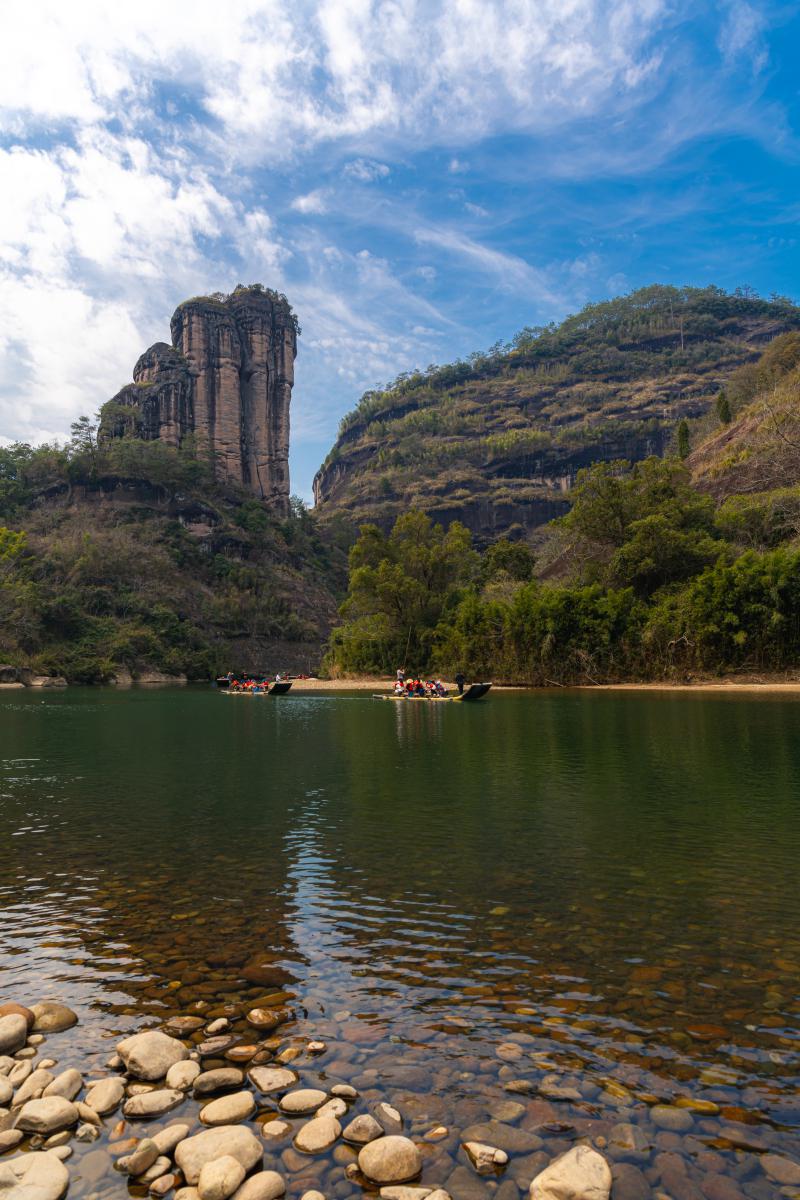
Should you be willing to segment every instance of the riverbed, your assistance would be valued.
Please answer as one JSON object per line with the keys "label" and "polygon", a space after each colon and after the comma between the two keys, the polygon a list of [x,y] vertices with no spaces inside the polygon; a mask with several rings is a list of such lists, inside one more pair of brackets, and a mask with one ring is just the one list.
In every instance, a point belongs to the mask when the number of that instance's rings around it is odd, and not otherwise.
{"label": "riverbed", "polygon": [[[308,1085],[352,1084],[366,1106],[388,1100],[402,1113],[406,1133],[425,1144],[423,1184],[446,1187],[456,1200],[522,1197],[536,1168],[585,1137],[601,1149],[615,1168],[614,1198],[636,1200],[661,1193],[677,1200],[766,1200],[800,1191],[771,1177],[761,1164],[776,1154],[800,1160],[800,1102],[797,1085],[800,967],[800,696],[616,692],[508,692],[474,705],[379,704],[357,691],[229,700],[211,689],[69,689],[59,693],[10,692],[0,695],[0,998],[29,1003],[56,997],[79,1013],[79,1025],[44,1043],[61,1065],[101,1072],[117,1038],[181,1014],[227,1015],[235,1024],[258,999],[279,994],[296,1019],[281,1032],[289,1046],[314,1036],[328,1045],[323,1059],[297,1062]],[[491,1121],[520,1132],[505,1169],[489,1179],[472,1173],[460,1145],[464,1131]],[[359,1195],[332,1152],[293,1170],[285,1146],[273,1147],[264,1162],[306,1185],[312,1176],[327,1196]],[[82,1181],[78,1145],[69,1195],[126,1196],[125,1180]],[[424,1142],[437,1126],[447,1135]]]}

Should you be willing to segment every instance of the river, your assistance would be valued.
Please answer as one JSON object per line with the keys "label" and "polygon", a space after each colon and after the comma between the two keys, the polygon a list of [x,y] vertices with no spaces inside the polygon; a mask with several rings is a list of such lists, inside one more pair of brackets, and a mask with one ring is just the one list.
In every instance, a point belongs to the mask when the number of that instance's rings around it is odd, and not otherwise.
{"label": "river", "polygon": [[[259,999],[280,994],[298,1018],[283,1031],[286,1045],[314,1035],[329,1044],[322,1059],[292,1064],[307,1083],[351,1082],[367,1107],[384,1098],[397,1105],[413,1138],[444,1125],[448,1134],[426,1143],[423,1183],[447,1186],[456,1200],[521,1197],[537,1168],[580,1138],[589,1137],[613,1162],[619,1200],[800,1196],[762,1167],[776,1153],[800,1159],[800,1102],[797,1085],[800,967],[800,701],[790,697],[581,692],[495,694],[476,705],[378,704],[362,693],[229,699],[211,689],[72,689],[56,693],[11,691],[0,694],[0,996],[27,1004],[54,996],[78,1011],[80,1025],[46,1042],[59,1064],[100,1068],[118,1036],[182,1012],[240,1017]],[[504,1173],[487,1181],[472,1173],[458,1142],[466,1129],[496,1119],[521,1132]],[[264,1160],[299,1182],[343,1199],[358,1192],[342,1173],[347,1151],[301,1166],[278,1145]],[[70,1195],[126,1196],[122,1177],[82,1181],[77,1145]]]}

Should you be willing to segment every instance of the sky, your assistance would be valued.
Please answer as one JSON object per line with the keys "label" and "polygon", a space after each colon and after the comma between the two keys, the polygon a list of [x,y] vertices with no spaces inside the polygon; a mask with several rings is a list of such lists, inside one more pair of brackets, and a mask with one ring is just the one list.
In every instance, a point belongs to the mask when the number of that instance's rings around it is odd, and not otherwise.
{"label": "sky", "polygon": [[302,324],[292,405],[292,490],[309,500],[313,475],[334,440],[339,420],[363,392],[406,370],[455,359],[602,299],[654,282],[753,288],[800,298],[800,105],[796,67],[800,50],[800,5],[740,0],[308,0],[135,0],[29,0],[3,8],[0,42],[0,442],[64,440],[77,416],[94,411],[128,381],[139,353],[156,340],[168,340],[170,313],[186,297],[257,281],[286,293]]}

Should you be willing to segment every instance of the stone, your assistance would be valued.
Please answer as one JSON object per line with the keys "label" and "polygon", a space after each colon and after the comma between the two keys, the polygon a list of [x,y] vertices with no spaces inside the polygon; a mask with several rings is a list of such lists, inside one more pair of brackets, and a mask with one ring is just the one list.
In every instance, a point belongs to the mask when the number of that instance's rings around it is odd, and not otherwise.
{"label": "stone", "polygon": [[[17,1061],[7,1074],[7,1077],[14,1087],[16,1088],[29,1077],[33,1070],[32,1063],[23,1061]],[[48,1069],[41,1066],[40,1069]]]}
{"label": "stone", "polygon": [[248,1091],[242,1091],[223,1096],[205,1105],[199,1115],[200,1122],[207,1126],[232,1125],[246,1120],[255,1112],[256,1104],[252,1094]]}
{"label": "stone", "polygon": [[347,1111],[347,1105],[343,1098],[337,1097],[333,1097],[325,1102],[318,1110],[316,1115],[319,1117],[330,1116],[338,1118],[344,1115]]}
{"label": "stone", "polygon": [[225,1018],[218,1018],[209,1023],[209,1024],[206,1028],[206,1033],[210,1036],[218,1035],[226,1031],[230,1028],[230,1022]]}
{"label": "stone", "polygon": [[526,1110],[524,1105],[516,1101],[508,1100],[498,1100],[489,1105],[489,1112],[491,1117],[497,1121],[503,1123],[512,1123],[520,1119],[524,1114]]}
{"label": "stone", "polygon": [[124,1085],[122,1080],[117,1077],[108,1077],[92,1084],[87,1091],[84,1101],[86,1105],[99,1115],[104,1116],[114,1112],[121,1102],[124,1096]]}
{"label": "stone", "polygon": [[79,1119],[78,1110],[72,1102],[60,1097],[51,1097],[46,1099],[36,1099],[30,1100],[22,1106],[16,1121],[17,1128],[33,1133],[49,1134],[77,1124]]}
{"label": "stone", "polygon": [[83,1121],[98,1127],[102,1127],[102,1121],[98,1112],[88,1105],[80,1100],[74,1102],[80,1118]]}
{"label": "stone", "polygon": [[552,1161],[530,1184],[530,1200],[609,1200],[612,1183],[611,1169],[604,1157],[588,1145],[577,1145]]}
{"label": "stone", "polygon": [[14,1099],[14,1106],[19,1107],[31,1099],[36,1099],[42,1096],[46,1087],[55,1080],[55,1076],[47,1069],[40,1068],[31,1072],[21,1085],[17,1089]]}
{"label": "stone", "polygon": [[75,1136],[78,1141],[84,1143],[90,1143],[99,1139],[100,1135],[100,1130],[92,1124],[85,1123],[79,1125],[76,1131]]}
{"label": "stone", "polygon": [[478,1174],[494,1174],[498,1168],[504,1167],[508,1162],[508,1154],[501,1149],[482,1143],[470,1141],[462,1143],[463,1148],[466,1152]]}
{"label": "stone", "polygon": [[53,1151],[38,1151],[26,1154],[12,1160],[8,1165],[8,1170],[14,1180],[12,1188],[7,1191],[0,1177],[0,1195],[7,1195],[10,1200],[59,1200],[69,1185],[69,1174],[59,1156]]}
{"label": "stone", "polygon": [[298,1075],[293,1071],[286,1068],[277,1068],[265,1066],[256,1066],[249,1069],[248,1076],[250,1080],[260,1093],[266,1095],[280,1091],[285,1091],[298,1081]]}
{"label": "stone", "polygon": [[462,1133],[463,1141],[474,1141],[495,1146],[507,1153],[522,1154],[529,1153],[541,1149],[544,1143],[538,1135],[528,1130],[519,1128],[497,1121],[490,1121],[470,1126]]}
{"label": "stone", "polygon": [[639,1126],[629,1123],[618,1123],[613,1126],[608,1135],[608,1144],[609,1152],[615,1157],[643,1161],[650,1157],[651,1144],[649,1138]]}
{"label": "stone", "polygon": [[132,1096],[126,1101],[123,1107],[123,1114],[129,1118],[149,1118],[162,1115],[172,1110],[185,1100],[184,1092],[174,1089],[159,1089]]}
{"label": "stone", "polygon": [[189,1015],[180,1015],[171,1018],[164,1024],[164,1031],[169,1034],[181,1038],[186,1037],[190,1035],[203,1027],[204,1023],[203,1018]]}
{"label": "stone", "polygon": [[230,1155],[224,1155],[206,1163],[200,1171],[197,1188],[200,1200],[225,1200],[232,1195],[244,1181],[246,1173],[244,1168],[236,1158]]}
{"label": "stone", "polygon": [[359,1093],[354,1087],[348,1084],[337,1084],[331,1087],[330,1092],[331,1096],[340,1097],[346,1100],[354,1100],[358,1098]]}
{"label": "stone", "polygon": [[262,1158],[262,1145],[248,1128],[241,1125],[214,1127],[187,1138],[180,1142],[175,1151],[175,1160],[190,1185],[196,1184],[203,1165],[225,1154],[231,1155],[237,1159],[247,1172]]}
{"label": "stone", "polygon": [[324,1194],[318,1191],[312,1189],[303,1193],[300,1200],[326,1200]]}
{"label": "stone", "polygon": [[190,1133],[190,1125],[183,1123],[177,1122],[166,1126],[162,1129],[154,1132],[151,1136],[158,1149],[160,1155],[172,1155],[177,1145]]}
{"label": "stone", "polygon": [[397,1135],[388,1135],[370,1142],[361,1149],[358,1156],[358,1167],[367,1178],[376,1183],[381,1184],[403,1183],[417,1176],[421,1170],[422,1158],[419,1149],[409,1138]]}
{"label": "stone", "polygon": [[670,1105],[654,1105],[649,1111],[650,1120],[659,1128],[678,1133],[685,1132],[692,1128],[694,1122],[690,1111]]}
{"label": "stone", "polygon": [[0,1018],[0,1054],[13,1053],[25,1045],[28,1031],[27,1021],[22,1014],[13,1012]]}
{"label": "stone", "polygon": [[285,1121],[276,1119],[264,1123],[261,1127],[262,1136],[266,1139],[271,1140],[276,1140],[287,1136],[291,1131],[291,1125]]}
{"label": "stone", "polygon": [[341,1133],[341,1125],[334,1115],[330,1115],[316,1117],[301,1127],[296,1136],[293,1144],[298,1151],[308,1154],[316,1154],[328,1149],[337,1140]]}
{"label": "stone", "polygon": [[136,1078],[148,1081],[162,1080],[171,1066],[175,1063],[187,1059],[189,1052],[181,1042],[160,1031],[152,1030],[130,1036],[117,1044],[117,1050],[128,1072]]}
{"label": "stone", "polygon": [[425,1200],[431,1194],[432,1189],[428,1187],[403,1185],[391,1185],[380,1188],[379,1193],[381,1200]]}
{"label": "stone", "polygon": [[391,1105],[385,1102],[381,1102],[374,1107],[373,1114],[378,1122],[387,1134],[396,1134],[401,1132],[403,1127],[403,1123],[401,1115],[398,1110]]}
{"label": "stone", "polygon": [[72,1067],[63,1071],[49,1084],[45,1088],[42,1094],[46,1097],[55,1096],[60,1096],[72,1101],[80,1092],[83,1086],[83,1079],[79,1071]]}
{"label": "stone", "polygon": [[29,1031],[31,1030],[35,1022],[35,1015],[31,1009],[25,1006],[24,1006],[11,1001],[0,1004],[0,1019],[10,1014],[16,1014],[24,1017]]}
{"label": "stone", "polygon": [[[114,416],[105,420],[100,432],[106,437],[123,436],[129,424],[120,413],[125,407],[133,409],[142,438],[160,440],[171,446],[192,442],[196,454],[211,458],[217,477],[235,483],[268,502],[281,516],[288,514],[289,482],[288,463],[289,413],[296,348],[296,323],[286,300],[254,287],[238,289],[222,300],[198,297],[180,305],[171,319],[172,345],[157,342],[140,357],[133,371],[134,384],[125,386],[115,397]],[[251,982],[269,986],[283,978],[280,969],[255,963],[242,969],[241,975]]]}
{"label": "stone", "polygon": [[2,1076],[0,1076],[0,1106],[5,1106],[9,1104],[14,1094],[14,1090],[9,1080]]}
{"label": "stone", "polygon": [[167,1087],[174,1088],[185,1091],[192,1087],[193,1083],[201,1073],[200,1064],[193,1060],[188,1059],[173,1064],[167,1072],[165,1079]]}
{"label": "stone", "polygon": [[140,1140],[131,1154],[122,1159],[118,1160],[117,1167],[132,1176],[139,1176],[149,1169],[161,1155],[157,1144],[153,1138],[145,1137]]}
{"label": "stone", "polygon": [[175,1174],[168,1172],[154,1180],[150,1185],[148,1190],[151,1195],[162,1197],[173,1189],[179,1177]]}
{"label": "stone", "polygon": [[343,1136],[346,1141],[358,1145],[364,1145],[384,1135],[384,1130],[375,1118],[369,1114],[361,1114],[353,1119],[343,1130]]}
{"label": "stone", "polygon": [[482,1177],[478,1177],[471,1168],[459,1164],[446,1180],[447,1191],[458,1200],[488,1200],[494,1196],[494,1192],[490,1192]]}
{"label": "stone", "polygon": [[220,1035],[203,1041],[196,1046],[197,1052],[201,1058],[212,1058],[221,1056],[234,1045],[234,1036],[226,1035]]}
{"label": "stone", "polygon": [[760,1158],[760,1165],[770,1179],[783,1186],[795,1187],[800,1186],[800,1162],[774,1153],[767,1153]]}
{"label": "stone", "polygon": [[[244,1082],[244,1075],[242,1071],[234,1067],[218,1068],[198,1073],[194,1079],[193,1088],[196,1096],[203,1096],[230,1089],[241,1088]],[[176,1064],[181,1067],[186,1064]]]}
{"label": "stone", "polygon": [[310,1041],[306,1047],[307,1052],[313,1055],[320,1055],[326,1052],[327,1048],[327,1044],[323,1041]]}
{"label": "stone", "polygon": [[149,1168],[140,1175],[136,1177],[137,1184],[148,1185],[162,1177],[170,1170],[171,1166],[170,1160],[165,1156],[159,1156]]}
{"label": "stone", "polygon": [[22,1131],[17,1129],[9,1129],[0,1132],[0,1154],[4,1153],[8,1150],[16,1146],[19,1142],[23,1140],[24,1135]]}
{"label": "stone", "polygon": [[33,1028],[34,1032],[47,1033],[55,1033],[65,1031],[78,1023],[78,1017],[76,1013],[65,1005],[58,1002],[46,1002],[30,1006],[35,1018]]}
{"label": "stone", "polygon": [[314,1112],[327,1100],[327,1093],[317,1089],[298,1089],[283,1096],[279,1103],[280,1108],[285,1112],[296,1115],[303,1115]]}
{"label": "stone", "polygon": [[285,1180],[279,1173],[273,1170],[266,1170],[253,1175],[242,1184],[234,1195],[234,1200],[275,1200],[284,1195],[286,1188]]}
{"label": "stone", "polygon": [[182,1187],[175,1193],[175,1200],[199,1200],[199,1194],[196,1187]]}

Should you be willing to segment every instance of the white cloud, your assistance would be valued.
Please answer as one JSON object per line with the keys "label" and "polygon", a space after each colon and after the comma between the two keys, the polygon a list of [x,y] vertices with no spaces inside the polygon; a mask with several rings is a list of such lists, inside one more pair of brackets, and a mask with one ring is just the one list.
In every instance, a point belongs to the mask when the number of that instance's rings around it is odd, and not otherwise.
{"label": "white cloud", "polygon": [[370,183],[390,175],[390,169],[386,164],[362,158],[358,158],[345,164],[343,171],[344,175],[360,182]]}
{"label": "white cloud", "polygon": [[488,210],[482,206],[471,202],[464,202],[464,209],[472,216],[479,218],[487,218],[490,214]]}
{"label": "white cloud", "polygon": [[327,210],[326,195],[324,189],[316,189],[306,194],[296,197],[291,204],[292,209],[304,214],[324,214]]}

